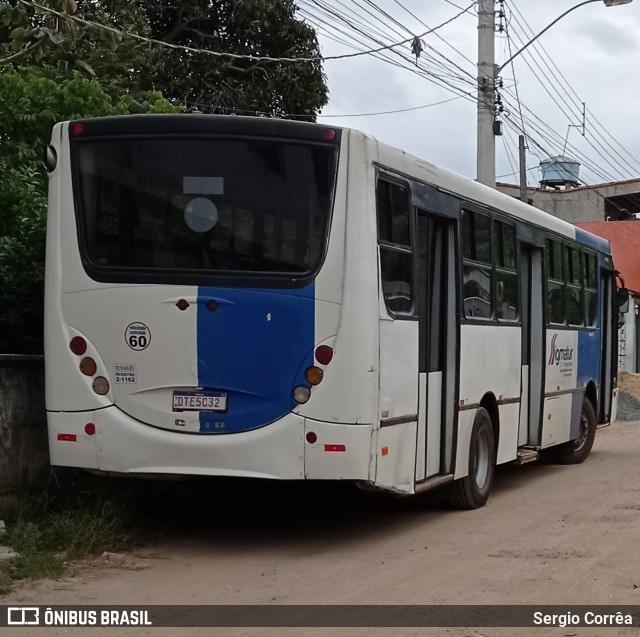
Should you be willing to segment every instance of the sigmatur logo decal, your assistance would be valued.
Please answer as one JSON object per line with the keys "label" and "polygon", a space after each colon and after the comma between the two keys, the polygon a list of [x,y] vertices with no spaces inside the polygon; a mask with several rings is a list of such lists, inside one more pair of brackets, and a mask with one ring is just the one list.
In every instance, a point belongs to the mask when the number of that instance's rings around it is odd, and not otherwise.
{"label": "sigmatur logo decal", "polygon": [[554,334],[552,338],[548,365],[558,365],[562,362],[567,362],[569,363],[573,361],[573,356],[574,348],[569,346],[562,348],[556,347],[556,343],[558,334]]}

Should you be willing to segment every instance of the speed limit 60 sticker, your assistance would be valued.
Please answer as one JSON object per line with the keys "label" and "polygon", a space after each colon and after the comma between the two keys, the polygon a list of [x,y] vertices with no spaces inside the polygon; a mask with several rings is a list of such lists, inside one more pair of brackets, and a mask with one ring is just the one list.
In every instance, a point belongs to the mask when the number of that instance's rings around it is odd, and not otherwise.
{"label": "speed limit 60 sticker", "polygon": [[124,335],[126,344],[132,349],[138,351],[144,350],[149,346],[151,339],[151,333],[149,328],[146,324],[139,322],[135,322],[128,325]]}

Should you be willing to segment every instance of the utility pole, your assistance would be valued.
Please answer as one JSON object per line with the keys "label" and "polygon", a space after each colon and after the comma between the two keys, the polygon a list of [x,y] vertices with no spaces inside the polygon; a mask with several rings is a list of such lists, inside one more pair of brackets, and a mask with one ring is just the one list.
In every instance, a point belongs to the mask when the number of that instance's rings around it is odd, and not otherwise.
{"label": "utility pole", "polygon": [[527,204],[528,197],[527,196],[527,179],[525,138],[524,135],[519,135],[519,153],[520,175],[520,199]]}
{"label": "utility pole", "polygon": [[495,48],[494,41],[495,19],[495,0],[479,0],[478,7],[478,88],[477,111],[477,181],[488,186],[495,187],[495,145],[494,132],[495,68]]}
{"label": "utility pole", "polygon": [[[505,62],[497,67],[495,63],[495,47],[494,43],[495,21],[495,0],[478,0],[478,86],[477,109],[477,181],[488,186],[495,188],[495,141],[494,132],[495,110],[495,92],[496,80],[501,71],[542,35],[566,15],[581,7],[601,0],[585,0],[568,9],[549,24],[533,38],[526,43]],[[634,0],[602,0],[605,6],[609,7],[627,4]]]}

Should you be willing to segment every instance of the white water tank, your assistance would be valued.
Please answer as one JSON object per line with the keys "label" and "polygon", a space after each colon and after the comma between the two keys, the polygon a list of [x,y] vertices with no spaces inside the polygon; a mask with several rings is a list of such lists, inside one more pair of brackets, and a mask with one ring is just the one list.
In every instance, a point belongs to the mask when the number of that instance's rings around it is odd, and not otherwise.
{"label": "white water tank", "polygon": [[563,156],[557,156],[544,160],[540,163],[541,177],[540,185],[543,187],[549,187],[558,188],[570,186],[579,186],[579,174],[580,162]]}

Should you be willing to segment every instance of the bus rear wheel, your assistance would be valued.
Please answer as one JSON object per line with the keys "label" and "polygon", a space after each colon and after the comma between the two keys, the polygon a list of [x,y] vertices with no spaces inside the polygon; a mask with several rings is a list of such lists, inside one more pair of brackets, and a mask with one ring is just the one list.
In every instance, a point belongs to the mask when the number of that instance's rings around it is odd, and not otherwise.
{"label": "bus rear wheel", "polygon": [[492,423],[488,411],[481,407],[477,411],[474,421],[471,437],[469,455],[469,470],[468,475],[454,482],[451,486],[450,499],[453,506],[460,509],[476,509],[486,505],[493,482],[495,463],[495,443]]}
{"label": "bus rear wheel", "polygon": [[597,425],[595,410],[589,398],[584,397],[580,418],[580,425],[578,437],[576,439],[560,445],[552,450],[552,458],[556,463],[569,465],[582,463],[590,454],[594,441],[596,433]]}

